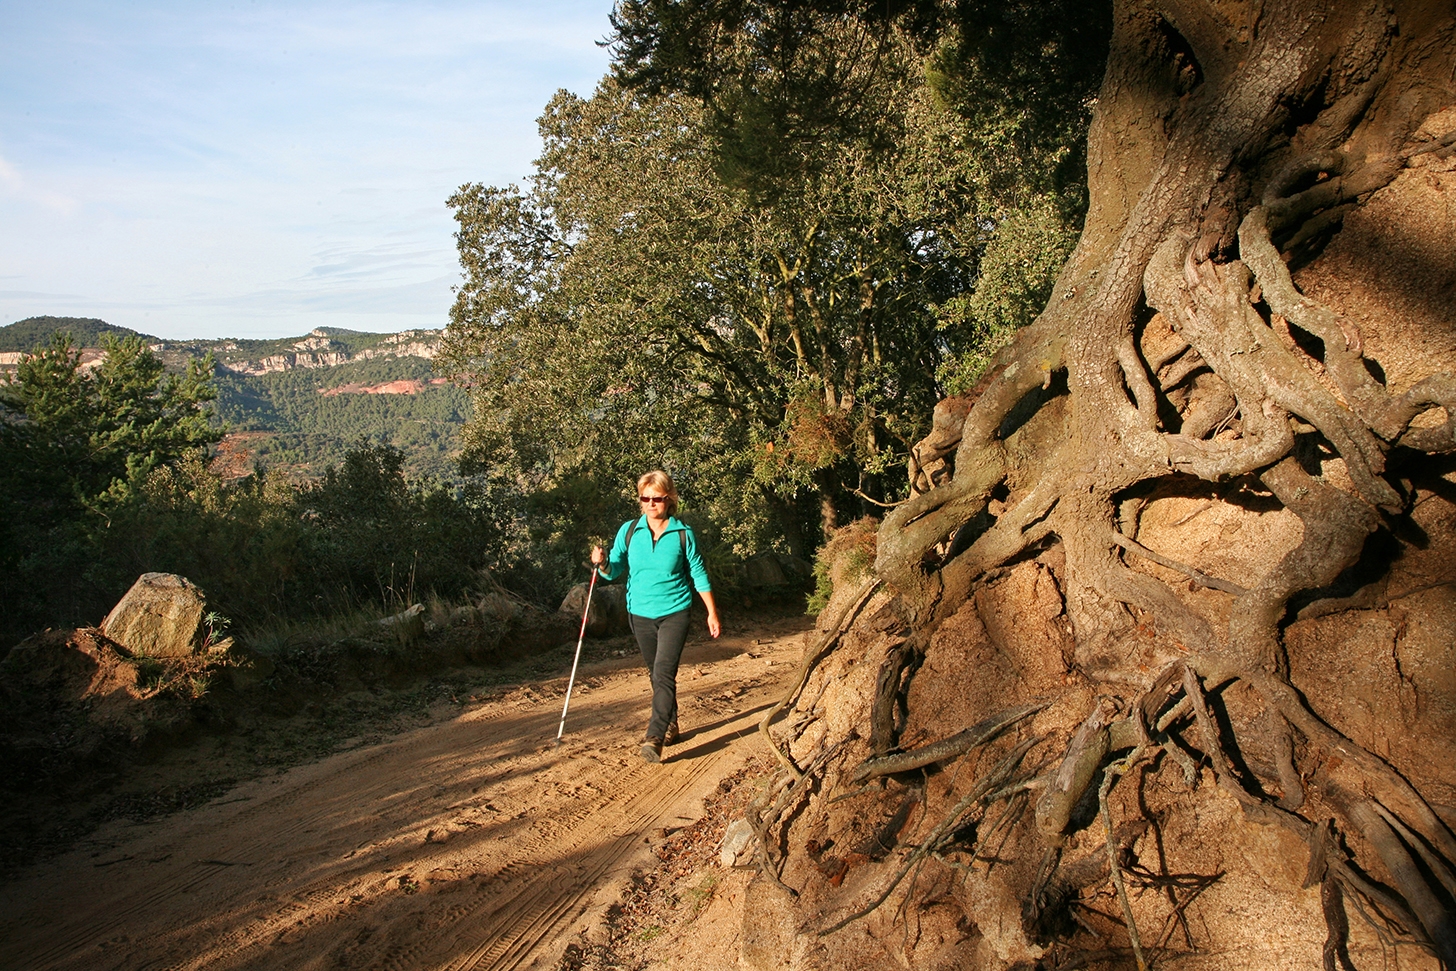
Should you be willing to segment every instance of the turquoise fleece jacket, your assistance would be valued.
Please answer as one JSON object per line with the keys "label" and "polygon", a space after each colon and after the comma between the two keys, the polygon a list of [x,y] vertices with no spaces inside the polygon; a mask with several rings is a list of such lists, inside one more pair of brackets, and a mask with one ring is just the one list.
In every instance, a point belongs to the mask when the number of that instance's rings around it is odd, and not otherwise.
{"label": "turquoise fleece jacket", "polygon": [[[628,611],[641,617],[658,618],[691,607],[693,591],[711,592],[710,582],[691,527],[671,516],[661,537],[655,541],[645,515],[637,519],[629,550],[626,539],[631,520],[620,527],[606,562],[600,569],[601,576],[609,582],[627,574],[626,598]],[[677,533],[685,533],[686,543]]]}

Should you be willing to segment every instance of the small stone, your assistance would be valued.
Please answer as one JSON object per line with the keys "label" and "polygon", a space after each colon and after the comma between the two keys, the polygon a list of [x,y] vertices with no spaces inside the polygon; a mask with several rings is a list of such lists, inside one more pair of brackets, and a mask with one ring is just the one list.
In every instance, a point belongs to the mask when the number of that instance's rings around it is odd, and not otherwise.
{"label": "small stone", "polygon": [[720,847],[720,864],[726,868],[737,866],[740,858],[745,855],[754,837],[753,827],[744,819],[737,819],[729,824]]}

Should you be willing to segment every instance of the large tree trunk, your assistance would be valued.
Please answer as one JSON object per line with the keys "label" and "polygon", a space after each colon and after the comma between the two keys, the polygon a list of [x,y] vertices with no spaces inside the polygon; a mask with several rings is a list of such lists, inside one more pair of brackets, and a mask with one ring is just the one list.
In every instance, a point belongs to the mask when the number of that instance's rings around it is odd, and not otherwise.
{"label": "large tree trunk", "polygon": [[[1449,0],[1359,3],[1122,0],[1090,138],[1091,212],[1045,312],[1002,354],[973,397],[943,404],[912,465],[918,494],[887,516],[879,535],[879,589],[830,631],[780,748],[791,784],[764,811],[761,898],[794,908],[800,933],[778,943],[793,966],[1001,967],[1148,966],[1183,951],[1178,968],[1305,966],[1363,966],[1400,942],[1399,967],[1456,965],[1456,647],[1456,379],[1456,29]],[[998,712],[1012,713],[996,732],[955,733]],[[748,948],[747,963],[772,967],[771,954]]]}

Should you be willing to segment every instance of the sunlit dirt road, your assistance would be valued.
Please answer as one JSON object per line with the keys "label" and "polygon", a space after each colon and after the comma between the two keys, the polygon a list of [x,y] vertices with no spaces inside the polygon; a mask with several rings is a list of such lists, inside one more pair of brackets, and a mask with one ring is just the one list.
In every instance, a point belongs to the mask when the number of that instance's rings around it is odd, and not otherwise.
{"label": "sunlit dirt road", "polygon": [[789,619],[745,635],[688,644],[679,679],[684,738],[659,766],[645,763],[635,753],[650,704],[645,674],[628,659],[583,670],[563,745],[553,746],[565,681],[514,689],[444,722],[238,786],[201,808],[141,824],[111,822],[78,850],[34,866],[0,889],[0,969],[24,969],[471,969],[551,968],[567,942],[614,901],[631,870],[647,861],[655,843],[693,818],[704,796],[757,746],[756,719],[784,690],[800,653],[807,620]]}

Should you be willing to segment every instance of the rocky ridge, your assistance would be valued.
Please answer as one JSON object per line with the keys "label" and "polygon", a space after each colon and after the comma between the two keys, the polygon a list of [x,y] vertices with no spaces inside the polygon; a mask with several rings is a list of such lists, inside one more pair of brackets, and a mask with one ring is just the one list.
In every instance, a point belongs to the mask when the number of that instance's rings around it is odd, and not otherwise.
{"label": "rocky ridge", "polygon": [[[431,360],[438,354],[443,330],[411,330],[385,336],[375,345],[355,350],[325,329],[320,328],[293,342],[292,349],[256,357],[239,358],[234,356],[240,351],[247,352],[237,341],[224,341],[211,348],[221,368],[240,374],[255,376],[297,368],[314,369],[332,367],[351,362],[382,358],[411,356]],[[153,347],[154,351],[165,353],[172,346],[163,343]],[[192,349],[198,345],[190,342],[185,347]]]}
{"label": "rocky ridge", "polygon": [[432,361],[439,352],[444,329],[413,329],[391,334],[374,334],[334,328],[316,328],[302,337],[271,340],[218,339],[212,340],[167,340],[94,321],[72,318],[30,318],[0,328],[0,344],[10,346],[0,351],[0,373],[12,372],[31,351],[15,348],[47,343],[50,334],[64,330],[72,333],[84,368],[93,368],[106,358],[97,334],[141,337],[155,354],[174,367],[211,352],[220,369],[240,375],[256,376],[295,369],[323,369],[348,363],[387,358],[414,357]]}

